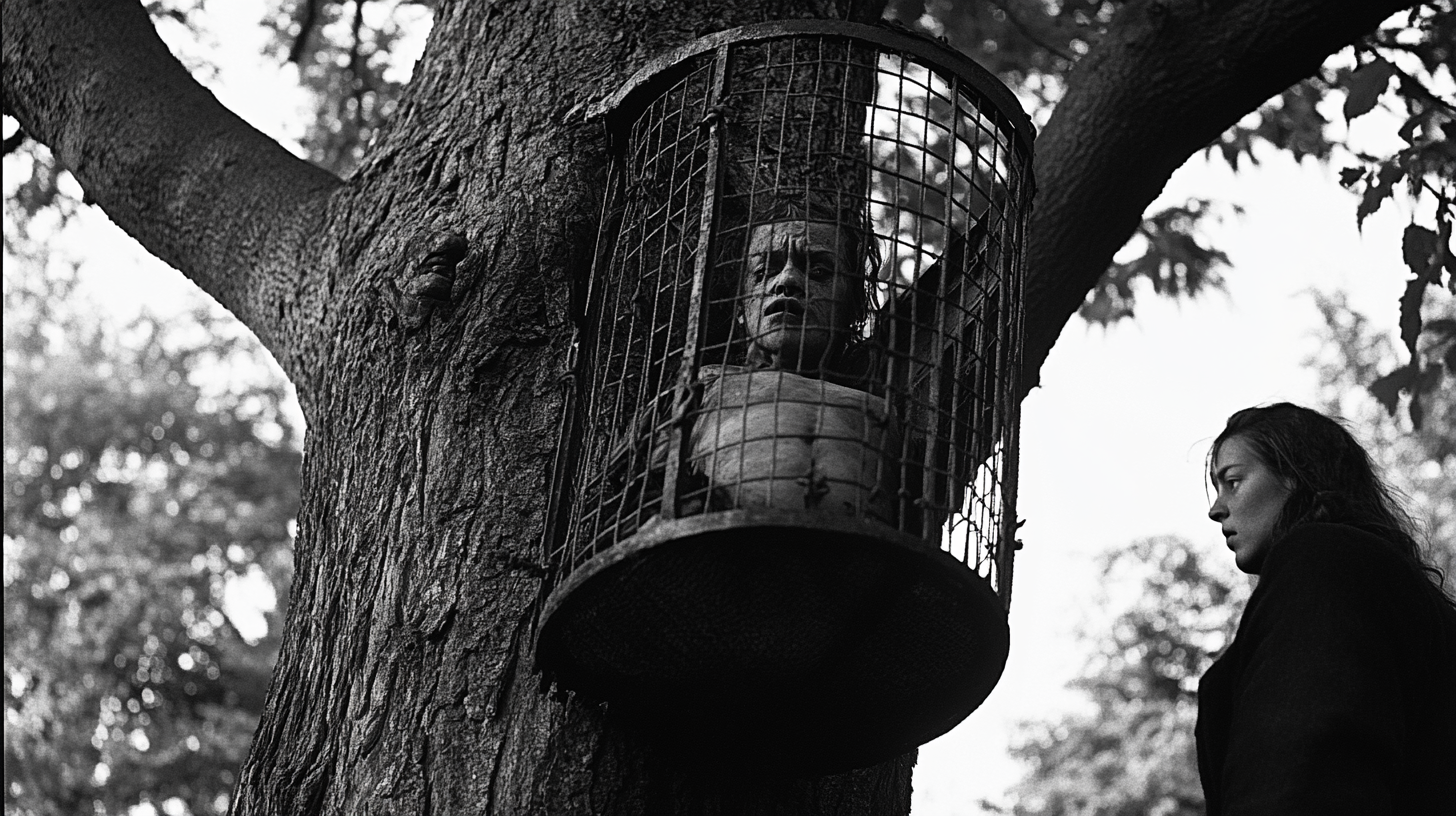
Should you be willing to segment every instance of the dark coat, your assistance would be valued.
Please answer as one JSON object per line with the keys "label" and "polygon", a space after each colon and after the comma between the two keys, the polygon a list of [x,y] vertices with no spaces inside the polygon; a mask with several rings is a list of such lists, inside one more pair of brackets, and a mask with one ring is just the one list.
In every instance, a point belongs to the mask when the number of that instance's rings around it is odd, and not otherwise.
{"label": "dark coat", "polygon": [[1383,540],[1345,525],[1311,524],[1299,526],[1270,550],[1233,642],[1200,681],[1197,749],[1209,816],[1392,815],[1456,815],[1456,612],[1432,591],[1428,580]]}

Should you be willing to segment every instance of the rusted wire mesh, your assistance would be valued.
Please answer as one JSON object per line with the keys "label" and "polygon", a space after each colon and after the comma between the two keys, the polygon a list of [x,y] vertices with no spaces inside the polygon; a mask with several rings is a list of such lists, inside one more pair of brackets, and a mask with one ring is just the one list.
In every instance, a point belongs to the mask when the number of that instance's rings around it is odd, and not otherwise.
{"label": "rusted wire mesh", "polygon": [[547,545],[559,578],[659,522],[757,508],[857,523],[892,537],[912,536],[951,552],[1010,601],[1018,414],[1014,380],[1021,339],[1021,245],[1032,188],[1028,128],[1019,109],[990,92],[990,76],[936,63],[932,49],[906,49],[897,34],[876,42],[829,29],[824,32],[725,40],[669,66],[625,96],[612,118],[621,152],[581,341],[575,404],[560,484],[564,512]]}

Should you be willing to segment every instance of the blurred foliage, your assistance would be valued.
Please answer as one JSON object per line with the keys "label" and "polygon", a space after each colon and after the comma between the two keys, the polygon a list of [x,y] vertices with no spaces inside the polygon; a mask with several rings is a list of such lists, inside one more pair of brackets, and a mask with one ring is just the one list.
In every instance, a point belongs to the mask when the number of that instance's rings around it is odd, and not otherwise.
{"label": "blurred foliage", "polygon": [[889,0],[884,16],[907,27],[944,40],[1023,93],[1023,103],[1030,103],[1033,121],[1044,122],[1064,91],[1063,78],[1080,57],[1089,51],[1111,23],[1121,2],[1108,0],[994,0],[984,3],[966,3],[953,0]]}
{"label": "blurred foliage", "polygon": [[[1115,261],[1090,293],[1078,313],[1089,322],[1105,325],[1134,315],[1136,296],[1134,286],[1139,280],[1150,282],[1155,294],[1171,297],[1192,297],[1207,289],[1221,289],[1224,283],[1218,270],[1229,265],[1229,259],[1224,252],[1204,245],[1196,235],[1198,225],[1208,219],[1219,219],[1219,205],[1207,199],[1191,199],[1182,205],[1170,206],[1146,216],[1127,248],[1139,253],[1128,261]],[[1230,207],[1234,214],[1242,214],[1241,208]]]}
{"label": "blurred foliage", "polygon": [[1339,72],[1322,67],[1319,76],[1301,81],[1265,103],[1256,113],[1232,127],[1206,149],[1208,154],[1217,153],[1232,169],[1239,170],[1244,160],[1253,166],[1261,163],[1255,148],[1261,143],[1286,151],[1297,160],[1311,157],[1323,162],[1331,158],[1335,145],[1326,134],[1330,122],[1318,109],[1318,105],[1336,85],[1325,76]]}
{"label": "blurred foliage", "polygon": [[310,160],[346,177],[359,163],[372,139],[393,112],[411,73],[390,57],[393,49],[412,27],[428,26],[434,5],[433,0],[291,0],[280,4],[273,15],[262,22],[274,34],[266,56],[298,65],[300,82],[313,98],[315,115],[302,142]]}
{"label": "blurred foliage", "polygon": [[120,329],[98,324],[75,299],[73,278],[42,274],[32,262],[7,263],[4,297],[4,527],[5,809],[7,814],[115,814],[146,802],[169,813],[223,814],[261,709],[275,656],[291,572],[291,524],[297,512],[300,460],[298,430],[281,409],[287,384],[272,374],[263,382],[237,382],[238,365],[256,367],[256,342],[234,337],[208,309],[165,322],[145,316]]}
{"label": "blurred foliage", "polygon": [[1099,566],[1103,587],[1139,587],[1132,599],[1104,596],[1082,640],[1092,643],[1093,656],[1081,676],[1070,685],[1090,697],[1091,709],[1052,720],[1023,723],[1010,752],[1028,767],[1026,775],[1008,791],[1012,805],[981,804],[994,812],[1024,816],[1079,814],[1086,816],[1200,816],[1205,811],[1194,744],[1197,682],[1219,651],[1231,640],[1251,585],[1226,556],[1210,560],[1182,538],[1158,537],[1139,541],[1101,557]]}
{"label": "blurred foliage", "polygon": [[[1456,596],[1456,366],[1452,366],[1450,334],[1444,343],[1426,343],[1420,351],[1421,371],[1432,379],[1420,392],[1393,393],[1380,373],[1397,366],[1400,355],[1389,335],[1372,330],[1364,317],[1350,308],[1342,296],[1315,295],[1315,301],[1325,321],[1319,351],[1307,363],[1318,372],[1321,388],[1319,409],[1346,419],[1351,430],[1371,454],[1392,485],[1408,498],[1407,508],[1422,527],[1429,544],[1431,558],[1447,575],[1446,590]],[[1427,326],[1456,326],[1456,298],[1447,297],[1430,301],[1425,305]],[[1418,427],[1408,423],[1409,417],[1423,417]]]}
{"label": "blurred foliage", "polygon": [[[1420,5],[1409,13],[1405,26],[1383,28],[1355,45],[1356,65],[1333,78],[1346,92],[1343,114],[1347,121],[1367,115],[1383,102],[1403,123],[1397,132],[1402,146],[1385,155],[1357,153],[1355,163],[1341,170],[1341,184],[1361,195],[1356,214],[1358,224],[1385,205],[1403,184],[1412,199],[1434,203],[1432,219],[1424,225],[1413,218],[1403,234],[1402,256],[1411,276],[1399,301],[1401,337],[1409,362],[1373,383],[1372,389],[1393,413],[1399,392],[1410,393],[1409,418],[1417,430],[1422,427],[1427,394],[1439,392],[1444,377],[1456,372],[1456,321],[1450,311],[1432,320],[1426,320],[1423,305],[1443,289],[1456,295],[1456,254],[1452,248],[1452,230],[1456,215],[1456,101],[1449,96],[1452,58],[1456,49],[1456,2],[1441,0]],[[1445,97],[1436,87],[1445,87]],[[1443,75],[1443,83],[1432,78]]]}
{"label": "blurred foliage", "polygon": [[[1456,258],[1450,251],[1456,123],[1456,106],[1437,91],[1456,36],[1452,0],[1435,0],[1421,4],[1326,62],[1314,76],[1283,91],[1225,133],[1207,148],[1234,168],[1259,163],[1258,146],[1265,145],[1293,156],[1327,162],[1353,157],[1340,178],[1357,196],[1357,224],[1404,187],[1412,198],[1435,200],[1434,227],[1411,225],[1402,252],[1415,277],[1400,304],[1410,354],[1423,330],[1419,306],[1425,287],[1445,285],[1456,291]],[[352,172],[397,105],[411,71],[391,54],[404,37],[430,26],[435,0],[277,0],[262,23],[273,33],[266,56],[298,66],[300,84],[310,92],[314,113],[301,144],[309,159],[343,176]],[[1044,122],[1065,91],[1065,76],[1114,23],[1121,0],[995,0],[982,4],[947,0],[889,0],[885,17],[910,29],[943,39],[991,70],[1019,92],[1036,122]],[[1084,320],[1105,325],[1135,315],[1136,281],[1149,280],[1156,295],[1188,297],[1223,286],[1219,272],[1228,258],[1198,233],[1227,209],[1210,201],[1197,201],[1148,213],[1133,240],[1136,260],[1115,262],[1079,311]],[[1399,134],[1407,146],[1386,157],[1346,151],[1320,108],[1322,101],[1342,98],[1346,121],[1365,115],[1383,103],[1404,112]],[[205,0],[150,0],[145,4],[159,25],[189,26]],[[35,160],[29,202],[54,203],[56,169],[46,157]],[[1426,382],[1415,368],[1400,375],[1402,387],[1419,390]],[[6,151],[35,149],[20,133],[6,138]],[[211,66],[188,65],[201,79]]]}

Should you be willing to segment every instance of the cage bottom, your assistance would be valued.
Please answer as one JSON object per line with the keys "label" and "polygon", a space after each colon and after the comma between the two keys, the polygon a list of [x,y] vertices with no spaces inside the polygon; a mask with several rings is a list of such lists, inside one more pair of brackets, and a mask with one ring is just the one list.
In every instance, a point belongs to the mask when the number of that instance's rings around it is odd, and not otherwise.
{"label": "cage bottom", "polygon": [[987,582],[954,557],[924,542],[876,525],[788,511],[738,510],[656,522],[575,570],[547,601],[537,642],[537,664],[560,686],[608,704],[608,709],[705,762],[765,766],[793,775],[825,774],[871,765],[897,756],[950,730],[986,699],[1003,670],[1010,642],[1005,610]]}

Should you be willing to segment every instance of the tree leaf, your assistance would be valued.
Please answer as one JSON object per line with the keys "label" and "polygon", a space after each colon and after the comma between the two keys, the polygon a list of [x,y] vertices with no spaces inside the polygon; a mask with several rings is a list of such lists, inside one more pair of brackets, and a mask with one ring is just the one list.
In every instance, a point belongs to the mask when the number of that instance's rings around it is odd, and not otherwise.
{"label": "tree leaf", "polygon": [[1391,416],[1395,415],[1398,409],[1400,392],[1409,388],[1416,375],[1415,363],[1401,367],[1379,378],[1369,386],[1369,391],[1381,404]]}
{"label": "tree leaf", "polygon": [[1398,137],[1409,145],[1414,143],[1416,130],[1420,127],[1423,117],[1419,114],[1409,117],[1397,132]]}
{"label": "tree leaf", "polygon": [[1367,186],[1356,211],[1357,223],[1357,228],[1362,228],[1365,218],[1377,211],[1391,193],[1391,189],[1372,183]]}
{"label": "tree leaf", "polygon": [[1417,281],[1423,284],[1438,284],[1441,266],[1438,254],[1439,238],[1435,232],[1425,227],[1410,223],[1404,231],[1402,243],[1403,259]]}
{"label": "tree leaf", "polygon": [[1428,395],[1433,395],[1438,391],[1442,376],[1442,371],[1439,366],[1425,366],[1413,380],[1411,388],[1411,400],[1408,411],[1413,427],[1417,432],[1421,429],[1425,413],[1425,400]]}
{"label": "tree leaf", "polygon": [[1395,66],[1385,58],[1377,58],[1353,71],[1346,81],[1347,95],[1342,110],[1347,122],[1359,117],[1373,109],[1380,95],[1384,93],[1396,71]]}
{"label": "tree leaf", "polygon": [[1383,204],[1393,193],[1396,185],[1405,175],[1406,169],[1393,160],[1383,165],[1372,180],[1368,182],[1360,203],[1357,207],[1357,228],[1362,226],[1365,218],[1379,210]]}
{"label": "tree leaf", "polygon": [[1376,181],[1382,186],[1392,189],[1406,175],[1407,169],[1397,160],[1391,160],[1384,164],[1376,174]]}
{"label": "tree leaf", "polygon": [[1359,181],[1365,174],[1365,169],[1358,167],[1348,167],[1340,170],[1340,184],[1344,187],[1349,188]]}
{"label": "tree leaf", "polygon": [[1417,343],[1422,327],[1421,306],[1426,285],[1425,281],[1418,278],[1408,282],[1405,291],[1400,299],[1400,317],[1399,322],[1401,337],[1414,360],[1417,353]]}
{"label": "tree leaf", "polygon": [[[1430,355],[1437,349],[1444,347],[1441,360],[1449,374],[1456,377],[1456,318],[1441,317],[1425,321],[1423,327],[1423,333],[1428,337],[1427,354]],[[1428,369],[1434,369],[1439,367],[1432,365]]]}

